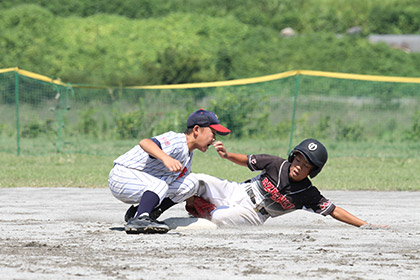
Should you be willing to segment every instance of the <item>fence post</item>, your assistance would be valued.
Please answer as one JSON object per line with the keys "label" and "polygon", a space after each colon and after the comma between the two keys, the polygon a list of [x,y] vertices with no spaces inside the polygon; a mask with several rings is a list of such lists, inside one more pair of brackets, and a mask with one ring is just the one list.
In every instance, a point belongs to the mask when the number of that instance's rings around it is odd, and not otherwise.
{"label": "fence post", "polygon": [[294,99],[292,115],[291,126],[290,136],[289,141],[289,145],[288,152],[289,154],[292,148],[293,135],[294,131],[295,120],[295,116],[296,110],[297,100],[299,89],[299,84],[300,74],[299,71],[296,75],[295,84],[295,88]]}
{"label": "fence post", "polygon": [[17,69],[15,72],[15,94],[16,112],[16,122],[17,140],[17,154],[19,157],[20,153],[20,127],[19,100],[19,74]]}

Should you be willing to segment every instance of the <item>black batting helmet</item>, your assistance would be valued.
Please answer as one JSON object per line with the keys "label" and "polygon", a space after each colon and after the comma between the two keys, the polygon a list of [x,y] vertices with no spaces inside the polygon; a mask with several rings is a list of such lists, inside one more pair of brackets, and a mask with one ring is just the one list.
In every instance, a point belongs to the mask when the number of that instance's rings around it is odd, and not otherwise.
{"label": "black batting helmet", "polygon": [[301,153],[309,163],[311,163],[315,168],[311,170],[309,174],[312,179],[320,172],[327,161],[328,157],[327,151],[325,147],[322,143],[317,140],[313,139],[305,139],[290,152],[288,159],[289,162],[292,162],[296,155],[296,153]]}

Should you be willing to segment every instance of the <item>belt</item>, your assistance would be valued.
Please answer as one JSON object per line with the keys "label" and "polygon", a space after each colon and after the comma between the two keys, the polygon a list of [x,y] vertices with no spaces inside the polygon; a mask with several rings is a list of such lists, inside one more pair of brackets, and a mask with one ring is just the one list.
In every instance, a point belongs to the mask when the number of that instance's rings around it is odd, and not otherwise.
{"label": "belt", "polygon": [[257,212],[258,212],[263,215],[269,215],[268,213],[263,206],[260,206],[256,205],[255,196],[254,191],[253,193],[252,187],[249,187],[246,191],[252,202],[256,207],[253,209]]}

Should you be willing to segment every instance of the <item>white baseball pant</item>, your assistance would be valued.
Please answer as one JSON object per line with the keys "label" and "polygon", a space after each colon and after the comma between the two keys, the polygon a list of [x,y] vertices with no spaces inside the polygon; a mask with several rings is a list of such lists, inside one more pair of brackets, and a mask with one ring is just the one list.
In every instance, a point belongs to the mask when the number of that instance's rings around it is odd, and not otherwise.
{"label": "white baseball pant", "polygon": [[219,225],[235,226],[242,225],[260,225],[264,223],[268,217],[263,215],[255,210],[256,206],[251,200],[246,190],[253,187],[251,183],[242,183],[232,182],[208,175],[204,174],[195,174],[191,173],[190,176],[192,176],[199,181],[199,188],[196,194],[199,196],[214,204],[217,208],[211,212],[213,222]]}
{"label": "white baseball pant", "polygon": [[145,191],[151,191],[155,193],[159,196],[160,202],[166,197],[169,197],[174,203],[179,203],[196,194],[197,186],[198,182],[193,178],[189,178],[191,175],[185,175],[171,183],[167,184],[164,180],[160,179],[149,174],[135,169],[127,168],[121,165],[116,164],[111,170],[110,172],[108,181],[110,190],[115,197],[121,201],[130,204],[138,204],[140,201],[142,196]]}

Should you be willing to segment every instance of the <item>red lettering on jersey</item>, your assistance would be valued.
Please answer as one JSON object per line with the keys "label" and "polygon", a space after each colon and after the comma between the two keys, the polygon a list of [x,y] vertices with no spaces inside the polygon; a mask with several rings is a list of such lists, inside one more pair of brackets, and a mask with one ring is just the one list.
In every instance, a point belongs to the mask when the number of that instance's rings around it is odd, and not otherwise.
{"label": "red lettering on jersey", "polygon": [[168,145],[169,147],[170,143],[166,137],[162,137],[162,140],[167,147]]}
{"label": "red lettering on jersey", "polygon": [[187,173],[187,169],[185,166],[184,168],[177,178],[176,179],[176,180],[180,178],[185,175],[186,171]]}
{"label": "red lettering on jersey", "polygon": [[282,206],[282,208],[286,210],[291,209],[295,207],[295,205],[289,201],[285,195],[281,194],[278,190],[268,179],[269,178],[264,178],[264,180],[262,182],[263,186],[265,191],[271,194],[271,196],[270,198],[274,201],[278,203]]}

